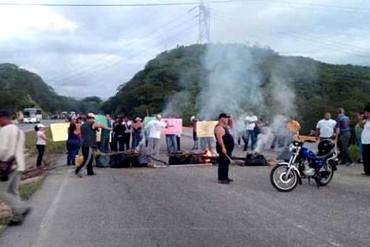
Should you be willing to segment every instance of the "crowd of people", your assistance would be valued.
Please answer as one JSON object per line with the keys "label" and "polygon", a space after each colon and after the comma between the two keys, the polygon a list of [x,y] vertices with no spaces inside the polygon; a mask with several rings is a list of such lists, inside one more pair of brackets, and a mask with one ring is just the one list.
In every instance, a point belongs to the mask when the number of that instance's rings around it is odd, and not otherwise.
{"label": "crowd of people", "polygon": [[[83,158],[82,165],[75,167],[75,174],[81,178],[85,169],[88,176],[95,175],[93,168],[94,151],[98,149],[103,153],[145,149],[148,155],[158,156],[160,151],[162,130],[171,127],[168,122],[163,120],[160,114],[157,115],[144,126],[143,120],[138,116],[132,120],[127,117],[119,117],[113,118],[106,114],[107,124],[101,124],[95,120],[95,114],[90,113],[69,119],[68,138],[66,145],[68,151],[67,160],[67,165],[75,165],[77,154],[81,151]],[[258,142],[262,143],[264,138],[273,140],[265,147],[285,146],[292,140],[293,136],[299,133],[300,124],[294,119],[290,120],[279,126],[280,130],[287,128],[288,132],[273,130],[273,125],[253,114],[234,120],[228,115],[223,113],[218,116],[218,122],[214,130],[214,137],[206,137],[198,138],[196,117],[191,118],[193,130],[194,149],[215,149],[218,154],[218,183],[227,184],[233,181],[228,174],[229,166],[235,145],[242,145],[241,141],[245,142],[242,149],[246,152],[249,148],[253,151],[258,150]],[[11,223],[20,223],[30,210],[26,203],[21,200],[17,189],[21,173],[25,171],[24,149],[25,141],[24,133],[12,123],[10,113],[6,111],[0,111],[0,173],[0,199],[8,204],[13,210],[14,216]],[[355,123],[351,125],[351,118],[345,114],[344,108],[338,108],[336,118],[332,119],[331,112],[326,112],[323,118],[317,123],[316,128],[311,134],[322,140],[331,140],[338,144],[341,163],[348,166],[352,164],[349,148],[351,143],[355,143],[358,147],[360,154],[358,162],[363,163],[364,171],[363,175],[370,176],[370,104],[365,107],[363,112],[357,113]],[[35,165],[41,168],[43,157],[48,140],[45,133],[46,126],[39,124],[35,128],[37,137],[36,145],[39,154]],[[170,134],[165,136],[168,154],[180,150],[181,134],[177,135]]]}
{"label": "crowd of people", "polygon": [[[167,122],[162,120],[162,117],[159,113],[144,126],[143,120],[139,117],[134,118],[133,120],[126,116],[113,118],[108,114],[105,115],[107,121],[107,125],[99,124],[95,122],[95,114],[90,113],[85,116],[76,115],[75,117],[68,119],[70,124],[68,130],[68,139],[66,145],[68,153],[67,158],[67,165],[75,165],[75,159],[81,148],[83,159],[83,164],[76,169],[76,175],[81,176],[85,168],[87,169],[87,175],[95,175],[92,166],[94,150],[98,150],[103,153],[113,153],[129,151],[137,152],[144,149],[148,155],[155,156],[159,156],[161,142],[162,130],[171,126]],[[180,135],[167,134],[165,137],[168,153],[179,151],[181,142]],[[108,165],[109,161],[108,159],[105,164]]]}
{"label": "crowd of people", "polygon": [[315,134],[322,140],[330,139],[336,141],[339,151],[339,157],[342,165],[350,166],[353,162],[351,159],[349,148],[352,142],[358,147],[359,153],[359,158],[358,163],[363,163],[364,169],[363,175],[370,176],[370,127],[370,105],[367,105],[363,111],[356,114],[355,124],[351,124],[351,119],[345,114],[345,110],[342,108],[337,108],[337,116],[335,120],[331,118],[331,113],[327,111],[324,115],[324,118],[317,123]]}

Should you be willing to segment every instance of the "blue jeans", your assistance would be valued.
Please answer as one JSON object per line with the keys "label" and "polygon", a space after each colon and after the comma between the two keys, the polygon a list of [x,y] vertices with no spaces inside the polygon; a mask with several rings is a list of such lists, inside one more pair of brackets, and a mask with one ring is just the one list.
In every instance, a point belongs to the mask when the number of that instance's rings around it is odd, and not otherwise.
{"label": "blue jeans", "polygon": [[257,138],[256,134],[254,130],[248,130],[247,129],[245,138],[243,138],[245,143],[244,150],[245,151],[247,151],[248,146],[249,142],[249,139],[251,139],[251,150],[253,151],[255,147],[257,139]]}
{"label": "blue jeans", "polygon": [[212,145],[213,139],[212,137],[201,137],[200,139],[199,137],[200,145],[201,150],[212,149]]}
{"label": "blue jeans", "polygon": [[143,137],[141,132],[133,132],[132,141],[132,148],[134,148],[134,149],[139,145],[142,140]]}
{"label": "blue jeans", "polygon": [[78,154],[80,147],[80,141],[78,140],[68,140],[67,145],[68,154],[67,159],[67,165],[75,165],[75,158]]}
{"label": "blue jeans", "polygon": [[100,151],[101,151],[105,153],[109,153],[110,149],[109,141],[109,137],[102,137]]}
{"label": "blue jeans", "polygon": [[168,153],[176,152],[177,150],[177,144],[176,135],[166,135],[166,139],[167,149]]}

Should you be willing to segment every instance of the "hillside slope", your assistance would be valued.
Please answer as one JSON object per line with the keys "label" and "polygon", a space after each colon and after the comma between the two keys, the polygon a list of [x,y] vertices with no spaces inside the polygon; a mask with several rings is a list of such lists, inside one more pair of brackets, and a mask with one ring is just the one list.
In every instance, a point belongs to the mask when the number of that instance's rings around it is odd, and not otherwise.
{"label": "hillside slope", "polygon": [[[154,59],[148,62],[144,69],[140,71],[127,83],[122,84],[115,96],[111,97],[103,106],[105,111],[118,113],[139,114],[162,112],[169,113],[169,115],[180,115],[186,118],[204,111],[201,103],[214,97],[212,86],[221,84],[210,84],[209,81],[221,76],[225,84],[225,93],[230,94],[230,101],[237,97],[234,91],[245,90],[246,97],[236,102],[237,112],[253,111],[268,118],[278,113],[296,117],[301,120],[306,130],[311,129],[324,111],[334,112],[337,106],[342,106],[351,113],[361,110],[366,102],[370,102],[370,67],[347,65],[335,65],[319,62],[309,58],[282,56],[269,49],[236,44],[228,45],[218,44],[212,46],[213,50],[223,52],[213,56],[211,63],[213,67],[207,66],[210,48],[204,45],[196,45],[181,47],[161,53]],[[237,70],[233,73],[235,65],[245,69],[245,74]],[[250,93],[251,83],[257,84],[252,89],[258,92]],[[201,95],[208,90],[213,92],[207,96]],[[259,97],[259,99],[252,101],[252,97]],[[234,60],[230,60],[230,56],[236,56]],[[236,81],[235,85],[228,79]],[[235,80],[235,72],[239,77]],[[239,63],[233,63],[236,58]],[[219,96],[224,97],[220,91]],[[228,104],[225,99],[224,106]],[[234,88],[229,89],[227,85]],[[292,92],[288,95],[286,91]],[[216,114],[212,113],[212,118]]]}
{"label": "hillside slope", "polygon": [[53,88],[46,84],[40,76],[24,69],[20,68],[17,65],[5,63],[7,64],[0,64],[0,90],[1,94],[0,101],[0,108],[2,108],[17,111],[27,107],[39,107],[45,112],[50,113],[64,111],[75,111],[77,112],[82,111],[84,112],[90,110],[98,111],[99,107],[96,102],[91,102],[88,97],[87,100],[77,100],[73,98],[58,95]]}

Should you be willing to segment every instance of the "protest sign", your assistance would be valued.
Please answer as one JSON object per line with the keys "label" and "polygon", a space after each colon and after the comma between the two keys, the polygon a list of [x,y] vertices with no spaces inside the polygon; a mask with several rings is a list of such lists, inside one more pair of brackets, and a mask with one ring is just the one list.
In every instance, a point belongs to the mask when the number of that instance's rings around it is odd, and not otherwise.
{"label": "protest sign", "polygon": [[182,133],[182,119],[175,119],[166,118],[162,119],[162,122],[166,122],[167,124],[167,128],[164,128],[162,131],[163,134],[168,135],[178,135]]}
{"label": "protest sign", "polygon": [[70,124],[68,123],[53,123],[55,124],[50,124],[50,128],[52,136],[52,140],[55,142],[63,141],[67,141],[68,137],[68,129]]}
{"label": "protest sign", "polygon": [[218,122],[216,121],[198,121],[196,125],[197,135],[199,137],[214,137],[214,129]]}
{"label": "protest sign", "polygon": [[101,124],[106,127],[108,127],[108,119],[103,115],[96,115],[95,118],[95,123]]}

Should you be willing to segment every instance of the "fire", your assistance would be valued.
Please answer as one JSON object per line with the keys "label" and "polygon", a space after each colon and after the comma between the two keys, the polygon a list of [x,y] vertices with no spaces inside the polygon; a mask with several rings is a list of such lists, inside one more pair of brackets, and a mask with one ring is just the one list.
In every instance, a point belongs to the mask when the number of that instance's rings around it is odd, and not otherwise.
{"label": "fire", "polygon": [[206,149],[203,155],[203,159],[205,163],[211,163],[216,157],[215,153],[211,152],[213,151],[209,149]]}

